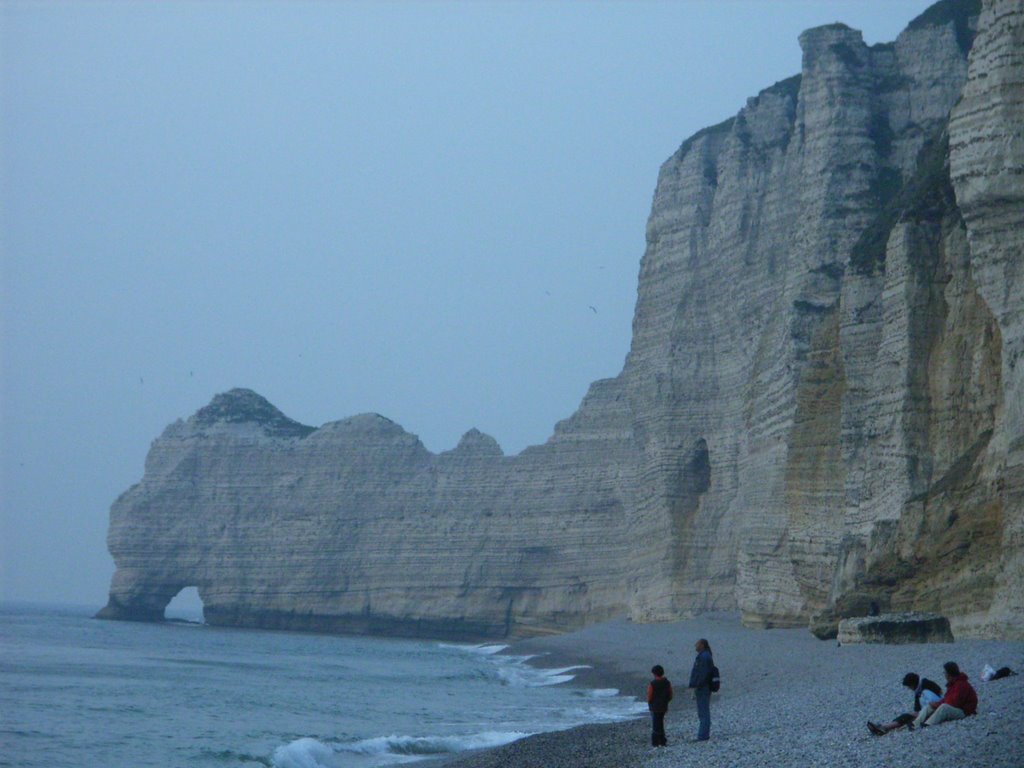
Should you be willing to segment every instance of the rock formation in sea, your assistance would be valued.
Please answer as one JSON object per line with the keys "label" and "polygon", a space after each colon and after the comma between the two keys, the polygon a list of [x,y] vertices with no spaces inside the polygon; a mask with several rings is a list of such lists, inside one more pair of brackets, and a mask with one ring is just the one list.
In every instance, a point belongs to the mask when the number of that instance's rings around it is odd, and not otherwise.
{"label": "rock formation in sea", "polygon": [[210,624],[471,637],[560,631],[621,614],[649,622],[714,610],[739,610],[749,626],[808,626],[834,637],[840,618],[865,615],[872,603],[886,612],[931,611],[949,618],[955,635],[1024,636],[1024,0],[943,0],[913,21],[894,43],[867,46],[858,31],[837,23],[801,34],[802,72],[751,97],[735,117],[689,137],[659,171],[640,272],[631,348],[621,374],[593,384],[576,413],[557,425],[549,442],[506,457],[493,439],[472,429],[452,451],[436,454],[388,418],[367,414],[313,428],[293,422],[251,390],[231,390],[191,417],[170,426],[152,445],[142,480],[113,503],[107,543],[117,566],[103,617],[154,620],[182,587],[197,586]]}

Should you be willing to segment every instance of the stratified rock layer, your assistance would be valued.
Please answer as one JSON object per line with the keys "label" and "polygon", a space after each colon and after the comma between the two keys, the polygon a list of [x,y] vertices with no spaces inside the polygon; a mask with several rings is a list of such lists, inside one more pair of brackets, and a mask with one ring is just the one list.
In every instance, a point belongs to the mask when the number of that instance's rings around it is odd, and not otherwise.
{"label": "stratified rock layer", "polygon": [[428,635],[496,636],[556,631],[622,614],[641,620],[667,619],[711,609],[738,609],[751,626],[813,625],[825,636],[875,602],[887,611],[930,610],[949,617],[957,634],[1024,636],[1024,424],[1022,252],[1024,233],[1022,1],[943,0],[913,22],[894,43],[867,47],[858,32],[837,23],[802,34],[803,72],[752,97],[734,118],[690,137],[661,168],[648,225],[629,355],[620,376],[595,383],[575,415],[558,425],[548,443],[505,457],[493,439],[473,430],[451,451],[436,455],[383,416],[364,415],[312,429],[289,420],[255,393],[235,389],[166,431],[152,446],[143,479],[113,504],[108,542],[117,567],[104,617],[152,620],[183,586],[198,586],[209,622],[233,625]]}

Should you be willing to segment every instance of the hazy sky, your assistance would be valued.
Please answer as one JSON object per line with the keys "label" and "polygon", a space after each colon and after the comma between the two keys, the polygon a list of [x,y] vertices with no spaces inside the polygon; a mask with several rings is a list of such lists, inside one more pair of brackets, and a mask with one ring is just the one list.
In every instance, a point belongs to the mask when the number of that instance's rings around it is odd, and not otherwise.
{"label": "hazy sky", "polygon": [[657,3],[41,3],[0,3],[0,433],[2,437],[0,597],[103,605],[113,566],[105,544],[109,504],[140,477],[148,445],[172,420],[190,415],[217,393],[238,385],[255,389],[291,417],[313,426],[371,410],[396,420],[434,451],[450,449],[471,426],[492,434],[509,454],[547,439],[556,421],[571,415],[592,380],[618,374],[628,349],[645,224],[659,166],[690,133],[735,114],[750,95],[800,70],[799,32],[837,19],[863,31],[868,43],[888,41],[929,4],[926,0],[693,1]]}

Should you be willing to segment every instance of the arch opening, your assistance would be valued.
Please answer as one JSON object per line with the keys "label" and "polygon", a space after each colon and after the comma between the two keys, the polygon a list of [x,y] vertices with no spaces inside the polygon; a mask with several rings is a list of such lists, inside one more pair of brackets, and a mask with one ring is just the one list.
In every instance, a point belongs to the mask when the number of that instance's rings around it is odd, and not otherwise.
{"label": "arch opening", "polygon": [[189,586],[181,589],[171,600],[164,609],[164,620],[196,623],[204,623],[204,606],[196,586]]}

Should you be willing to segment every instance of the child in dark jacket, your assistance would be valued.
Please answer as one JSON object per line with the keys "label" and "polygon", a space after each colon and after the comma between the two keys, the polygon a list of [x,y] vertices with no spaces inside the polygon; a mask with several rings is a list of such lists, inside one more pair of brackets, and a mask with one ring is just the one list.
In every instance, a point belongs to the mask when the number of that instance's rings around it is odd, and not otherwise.
{"label": "child in dark jacket", "polygon": [[664,719],[669,703],[673,697],[673,690],[670,682],[664,675],[664,668],[660,665],[655,665],[651,671],[655,678],[650,681],[647,690],[647,702],[652,715],[652,746],[667,746],[667,741],[664,726]]}

